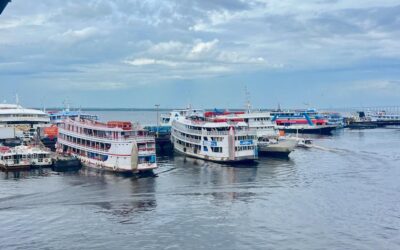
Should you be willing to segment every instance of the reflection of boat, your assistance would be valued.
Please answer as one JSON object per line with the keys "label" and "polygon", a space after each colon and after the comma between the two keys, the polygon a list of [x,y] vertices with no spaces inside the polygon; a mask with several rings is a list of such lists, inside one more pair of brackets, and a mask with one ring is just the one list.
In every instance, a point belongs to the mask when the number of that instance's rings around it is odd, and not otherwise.
{"label": "reflection of boat", "polygon": [[175,150],[178,152],[188,156],[218,162],[229,162],[252,161],[257,159],[257,153],[256,134],[254,131],[250,131],[247,125],[242,119],[235,120],[229,120],[225,118],[219,118],[215,116],[213,112],[201,113],[197,112],[186,117],[181,117],[172,122],[172,131],[171,135]]}
{"label": "reflection of boat", "polygon": [[0,167],[1,167],[7,170],[20,169],[35,167],[49,166],[52,164],[52,160],[50,152],[42,150],[42,149],[34,147],[22,146],[18,146],[13,148],[5,147],[0,147]]}
{"label": "reflection of boat", "polygon": [[138,126],[133,126],[131,122],[125,122],[115,121],[103,123],[97,121],[81,119],[77,120],[67,119],[65,122],[59,125],[58,133],[57,152],[75,156],[80,159],[83,165],[93,168],[117,172],[137,173],[151,170],[157,168],[154,137],[149,136],[145,130]]}

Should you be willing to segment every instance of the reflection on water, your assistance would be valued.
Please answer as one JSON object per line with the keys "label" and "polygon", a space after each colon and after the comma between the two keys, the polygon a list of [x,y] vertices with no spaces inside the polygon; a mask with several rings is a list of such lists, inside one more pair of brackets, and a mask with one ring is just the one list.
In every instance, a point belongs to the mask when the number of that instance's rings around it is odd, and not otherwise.
{"label": "reflection on water", "polygon": [[51,170],[47,168],[37,168],[35,169],[29,170],[25,170],[5,171],[0,171],[2,172],[1,176],[6,180],[11,179],[17,180],[27,178],[41,177],[48,176],[51,174]]}

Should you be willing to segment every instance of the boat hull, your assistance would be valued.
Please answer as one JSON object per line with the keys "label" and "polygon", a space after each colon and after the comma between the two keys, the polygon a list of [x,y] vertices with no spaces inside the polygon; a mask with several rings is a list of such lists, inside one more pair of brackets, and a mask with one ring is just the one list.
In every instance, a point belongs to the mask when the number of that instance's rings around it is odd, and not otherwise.
{"label": "boat hull", "polygon": [[278,128],[281,130],[285,131],[285,133],[290,133],[309,134],[314,134],[327,135],[331,135],[332,133],[336,128],[336,126],[327,126],[319,127],[315,126],[317,127],[297,128],[292,128],[288,127]]}
{"label": "boat hull", "polygon": [[259,144],[258,147],[260,156],[266,156],[285,157],[289,157],[290,153],[293,152],[297,144],[297,141],[293,140],[284,140],[277,143],[276,143],[264,145]]}
{"label": "boat hull", "polygon": [[204,160],[219,163],[233,164],[248,163],[253,162],[258,159],[256,158],[258,157],[238,157],[234,160],[232,160],[226,157],[227,158],[222,158],[212,157],[205,155],[201,155],[192,153],[187,151],[188,152],[185,152],[181,150],[177,147],[174,147],[174,151],[179,154],[185,156],[191,157],[192,158]]}
{"label": "boat hull", "polygon": [[0,164],[0,169],[2,169],[8,171],[26,170],[28,170],[32,168],[40,168],[45,167],[43,168],[50,167],[51,167],[52,164],[50,160],[49,162],[45,163],[37,164],[20,164],[12,165]]}
{"label": "boat hull", "polygon": [[144,172],[150,172],[154,169],[156,168],[156,163],[150,164],[139,164],[138,168],[136,169],[131,169],[121,168],[115,167],[115,164],[110,165],[85,157],[76,155],[76,157],[80,160],[83,167],[110,172],[116,173],[131,174],[136,174]]}
{"label": "boat hull", "polygon": [[378,124],[371,122],[353,122],[348,125],[348,128],[353,129],[373,129],[378,128]]}
{"label": "boat hull", "polygon": [[80,169],[82,166],[80,160],[76,158],[71,158],[73,159],[60,159],[55,161],[52,167],[52,170],[58,172],[76,171]]}

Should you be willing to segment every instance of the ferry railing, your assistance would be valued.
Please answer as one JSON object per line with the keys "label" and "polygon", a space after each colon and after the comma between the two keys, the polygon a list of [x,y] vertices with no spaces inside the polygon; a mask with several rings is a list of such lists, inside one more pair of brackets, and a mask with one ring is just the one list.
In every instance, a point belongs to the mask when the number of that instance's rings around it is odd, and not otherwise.
{"label": "ferry railing", "polygon": [[173,135],[179,139],[190,142],[196,143],[200,143],[202,141],[199,139],[192,138],[184,136],[183,136],[180,134],[175,132],[172,134],[175,134]]}
{"label": "ferry railing", "polygon": [[99,151],[107,153],[109,153],[109,149],[104,149],[100,147],[96,146],[91,146],[84,144],[71,141],[72,140],[62,139],[58,138],[58,139],[62,144],[62,142],[66,142],[66,143],[82,147],[83,148],[89,149],[93,149]]}
{"label": "ferry railing", "polygon": [[184,125],[182,125],[178,123],[175,122],[173,126],[173,128],[174,128],[180,131],[181,132],[185,133],[189,133],[198,135],[202,135],[202,131],[200,130],[196,130],[188,128]]}
{"label": "ferry railing", "polygon": [[203,134],[208,135],[225,136],[229,134],[229,131],[207,131]]}
{"label": "ferry railing", "polygon": [[[109,149],[100,147],[101,146],[93,146],[82,143],[74,142],[70,140],[64,139],[59,138],[60,142],[62,142],[63,141],[68,143],[71,144],[82,147],[82,148],[91,149],[99,151],[106,153],[109,153],[110,151],[110,147]],[[156,149],[154,148],[138,148],[138,151],[143,154],[150,152],[155,152]]]}
{"label": "ferry railing", "polygon": [[60,132],[64,132],[66,134],[70,134],[82,136],[82,135],[85,137],[78,137],[84,139],[86,138],[90,140],[91,139],[100,139],[107,140],[115,142],[124,142],[134,140],[141,141],[154,140],[154,137],[152,136],[147,135],[127,136],[120,137],[104,136],[95,135],[84,133],[78,132],[76,131],[63,128],[64,129],[60,129],[59,128]]}

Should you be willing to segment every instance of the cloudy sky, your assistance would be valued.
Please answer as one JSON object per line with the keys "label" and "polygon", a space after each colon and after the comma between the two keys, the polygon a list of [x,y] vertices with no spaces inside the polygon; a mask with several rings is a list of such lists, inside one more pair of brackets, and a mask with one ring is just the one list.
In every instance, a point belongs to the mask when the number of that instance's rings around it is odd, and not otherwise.
{"label": "cloudy sky", "polygon": [[197,107],[242,107],[245,102],[245,88],[249,93],[254,107],[276,107],[278,103],[288,107],[302,107],[306,105],[320,107],[399,105],[400,96],[400,0],[162,0],[40,0],[13,0],[0,17],[0,99],[12,102],[15,92],[19,94],[21,102],[27,106],[61,106],[64,99],[76,106],[91,107],[154,107],[155,102],[164,107],[181,107],[190,104]]}

